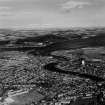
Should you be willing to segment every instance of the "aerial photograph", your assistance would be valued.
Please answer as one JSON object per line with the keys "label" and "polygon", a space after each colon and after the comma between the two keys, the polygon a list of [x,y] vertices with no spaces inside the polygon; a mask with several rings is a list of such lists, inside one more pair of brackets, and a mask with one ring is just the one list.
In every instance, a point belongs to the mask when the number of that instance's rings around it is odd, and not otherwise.
{"label": "aerial photograph", "polygon": [[105,0],[0,0],[0,105],[105,105]]}

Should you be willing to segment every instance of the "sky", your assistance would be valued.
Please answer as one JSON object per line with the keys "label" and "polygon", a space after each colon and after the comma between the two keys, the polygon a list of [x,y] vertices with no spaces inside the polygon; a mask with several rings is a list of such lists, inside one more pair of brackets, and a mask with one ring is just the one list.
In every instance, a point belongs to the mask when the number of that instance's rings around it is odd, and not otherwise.
{"label": "sky", "polygon": [[0,28],[61,28],[78,27],[96,27],[105,26],[105,0],[0,0]]}

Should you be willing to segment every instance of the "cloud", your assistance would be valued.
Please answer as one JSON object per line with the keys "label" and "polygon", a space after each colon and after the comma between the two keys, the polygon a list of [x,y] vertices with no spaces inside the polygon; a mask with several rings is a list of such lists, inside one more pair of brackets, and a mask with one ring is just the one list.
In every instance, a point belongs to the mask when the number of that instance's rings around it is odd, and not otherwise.
{"label": "cloud", "polygon": [[11,1],[13,0],[0,0],[0,2],[4,2]]}
{"label": "cloud", "polygon": [[14,28],[41,28],[39,29],[44,28],[50,28],[55,26],[52,24],[27,24],[25,25],[20,25],[22,26],[18,25],[15,25]]}
{"label": "cloud", "polygon": [[6,17],[9,18],[6,16],[10,16],[14,15],[10,12],[9,12],[3,11],[5,12],[0,12],[0,17]]}
{"label": "cloud", "polygon": [[11,15],[11,10],[10,12],[11,8],[10,7],[4,6],[0,6],[0,17],[9,16]]}
{"label": "cloud", "polygon": [[18,1],[16,0],[0,0],[1,1],[5,2],[6,1]]}
{"label": "cloud", "polygon": [[10,10],[10,7],[2,6],[0,6],[0,11]]}
{"label": "cloud", "polygon": [[76,8],[83,8],[84,6],[88,6],[92,4],[89,2],[84,1],[86,2],[83,1],[69,1],[71,0],[68,1],[63,4],[62,5],[62,9],[66,11],[69,10]]}

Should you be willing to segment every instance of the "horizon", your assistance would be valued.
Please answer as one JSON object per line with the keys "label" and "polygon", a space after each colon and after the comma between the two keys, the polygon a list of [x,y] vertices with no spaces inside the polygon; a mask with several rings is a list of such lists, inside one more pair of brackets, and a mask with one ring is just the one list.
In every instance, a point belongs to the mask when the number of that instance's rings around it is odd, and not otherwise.
{"label": "horizon", "polygon": [[105,26],[100,26],[98,27],[92,26],[88,27],[68,27],[64,28],[58,27],[50,28],[52,27],[48,28],[0,28],[0,30],[18,30],[16,31],[21,30],[40,30],[38,31],[43,30],[71,30],[74,29],[74,30],[78,29],[76,30],[81,29],[97,29],[95,28],[100,29],[101,29],[105,28]]}

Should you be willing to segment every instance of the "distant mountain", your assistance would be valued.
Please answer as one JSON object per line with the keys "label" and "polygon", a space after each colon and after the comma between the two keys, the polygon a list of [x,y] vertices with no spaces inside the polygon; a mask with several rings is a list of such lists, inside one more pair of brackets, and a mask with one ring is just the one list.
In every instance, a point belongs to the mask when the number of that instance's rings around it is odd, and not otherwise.
{"label": "distant mountain", "polygon": [[38,50],[38,47],[36,51],[36,49],[31,51],[30,54],[34,54],[32,55],[36,54],[36,52],[43,55],[49,55],[52,53],[50,52],[61,50],[66,50],[77,49],[89,47],[104,47],[105,45],[105,35],[103,34],[96,36],[87,38],[85,39],[80,39],[68,40],[64,41],[66,40],[62,41],[61,41],[54,43],[53,43],[44,47],[40,47]]}
{"label": "distant mountain", "polygon": [[16,42],[16,44],[21,44],[25,42],[37,42],[46,43],[55,42],[53,43],[58,42],[60,42],[68,40],[67,38],[63,37],[50,34],[46,34],[48,35],[44,35],[35,37],[27,37],[23,39],[18,39]]}

